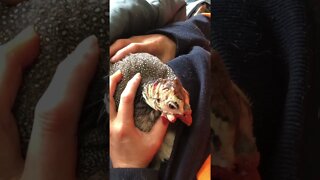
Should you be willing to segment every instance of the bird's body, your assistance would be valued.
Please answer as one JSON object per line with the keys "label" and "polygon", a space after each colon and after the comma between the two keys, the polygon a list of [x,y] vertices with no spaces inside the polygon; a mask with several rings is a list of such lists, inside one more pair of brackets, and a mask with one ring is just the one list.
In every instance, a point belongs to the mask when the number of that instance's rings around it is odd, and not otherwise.
{"label": "bird's body", "polygon": [[[147,53],[138,53],[129,55],[119,62],[110,65],[110,74],[114,74],[117,70],[121,70],[123,77],[119,83],[114,98],[115,98],[116,106],[118,107],[120,101],[120,97],[129,80],[137,73],[141,73],[142,80],[136,94],[134,106],[134,112],[135,126],[145,132],[149,132],[155,123],[159,118],[161,114],[173,122],[174,122],[177,117],[190,124],[191,124],[191,111],[189,103],[189,95],[182,85],[173,71],[169,66],[161,62],[161,60],[154,56]],[[165,136],[163,145],[160,149],[155,161],[154,166],[158,167],[160,162],[165,159],[169,159],[172,149],[173,142],[175,137],[173,128],[169,128],[166,136]]]}
{"label": "bird's body", "polygon": [[146,104],[143,100],[142,92],[143,88],[142,84],[153,81],[159,78],[176,78],[172,70],[166,66],[163,66],[161,61],[160,61],[155,57],[150,55],[136,54],[137,55],[132,55],[125,58],[117,63],[110,65],[110,74],[114,73],[119,69],[123,75],[123,79],[117,86],[117,90],[115,94],[115,101],[117,106],[119,105],[121,93],[122,93],[126,86],[128,81],[137,73],[141,73],[142,80],[138,90],[136,94],[135,103],[135,109],[134,113],[135,117],[135,125],[141,130],[145,132],[149,132],[156,121],[160,116],[160,111],[154,111],[150,106]]}
{"label": "bird's body", "polygon": [[211,84],[213,94],[211,100],[212,109],[211,114],[211,127],[213,131],[213,154],[212,165],[216,168],[213,173],[215,178],[222,179],[237,179],[238,176],[244,176],[242,178],[258,180],[260,175],[254,177],[246,177],[245,175],[255,171],[259,163],[259,154],[256,147],[252,124],[253,122],[250,104],[247,98],[241,90],[231,81],[222,61],[214,50],[212,53],[212,67],[211,72],[213,80]]}

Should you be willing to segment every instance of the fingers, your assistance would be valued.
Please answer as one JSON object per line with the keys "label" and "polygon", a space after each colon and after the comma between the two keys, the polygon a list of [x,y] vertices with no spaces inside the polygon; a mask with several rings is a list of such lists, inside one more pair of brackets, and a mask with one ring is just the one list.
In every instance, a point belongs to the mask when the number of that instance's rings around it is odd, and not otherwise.
{"label": "fingers", "polygon": [[[78,119],[79,117],[82,106],[89,84],[95,73],[99,58],[99,54],[100,52],[98,44],[97,38],[93,36],[90,36],[80,43],[77,47],[75,51],[71,54],[63,61],[59,65],[48,88],[41,98],[37,105],[35,114],[36,120],[40,120],[47,119],[54,121],[55,125],[59,125],[63,128],[70,128],[65,125],[69,124],[73,124],[75,123],[70,123],[70,119]],[[57,114],[59,115],[59,120],[55,117],[53,116]],[[53,127],[51,123],[50,127],[57,128],[61,127]],[[62,121],[66,120],[65,123]]]}
{"label": "fingers", "polygon": [[39,50],[39,38],[31,26],[24,30],[13,39],[6,44],[0,47],[0,118],[0,179],[11,179],[20,176],[23,169],[24,162],[22,158],[18,131],[15,120],[11,112],[12,107],[22,78],[23,69],[27,66],[31,64],[38,54]]}
{"label": "fingers", "polygon": [[35,60],[39,53],[40,40],[38,35],[35,32],[31,26],[30,26],[17,35],[14,39],[10,41],[6,44],[0,47],[0,100],[1,98],[0,105],[0,110],[8,112],[10,111],[14,103],[15,98],[21,82],[23,70],[28,66]]}
{"label": "fingers", "polygon": [[130,44],[131,42],[131,40],[127,39],[120,39],[116,41],[110,46],[110,57],[113,57],[117,51]]}
{"label": "fingers", "polygon": [[109,91],[110,107],[110,120],[113,120],[116,116],[116,111],[115,102],[113,97],[115,93],[117,84],[119,83],[122,78],[122,75],[120,70],[118,70],[118,71],[114,73],[114,74],[110,76],[110,84]]}
{"label": "fingers", "polygon": [[15,176],[18,180],[21,174],[24,166],[24,161],[21,155],[21,150],[19,138],[19,135],[16,123],[14,118],[12,114],[6,113],[8,114],[1,114],[0,125],[0,179],[14,179]]}
{"label": "fingers", "polygon": [[25,170],[23,175],[23,179],[75,179],[76,169],[76,145],[77,135],[76,137],[77,126],[86,92],[91,80],[95,73],[99,58],[99,48],[97,38],[92,35],[79,44],[74,52],[65,59],[59,66],[48,88],[37,105],[35,115],[35,120],[27,155]]}
{"label": "fingers", "polygon": [[162,142],[167,130],[169,123],[169,122],[166,118],[165,119],[162,115],[160,120],[159,118],[153,127],[149,134],[155,142]]}
{"label": "fingers", "polygon": [[130,44],[116,52],[116,54],[109,60],[112,62],[116,62],[122,59],[128,55],[132,53],[143,52],[149,52],[148,49],[149,46],[143,46],[142,44],[136,43],[132,43]]}
{"label": "fingers", "polygon": [[[141,76],[140,73],[137,73],[127,84],[127,85],[123,92],[122,91],[120,102],[117,116],[118,116],[120,121],[125,121],[129,119],[132,119],[134,110],[134,100],[136,92],[139,86],[141,80]],[[133,125],[133,122],[125,122],[128,123],[132,123]]]}
{"label": "fingers", "polygon": [[165,64],[176,56],[176,44],[173,40],[168,37],[164,35],[158,34],[151,34],[153,35],[134,36],[128,39],[122,39],[118,40],[113,44],[111,45],[110,52],[110,57],[111,57],[110,61],[114,63],[122,59],[131,53],[146,52],[153,55],[159,57]]}

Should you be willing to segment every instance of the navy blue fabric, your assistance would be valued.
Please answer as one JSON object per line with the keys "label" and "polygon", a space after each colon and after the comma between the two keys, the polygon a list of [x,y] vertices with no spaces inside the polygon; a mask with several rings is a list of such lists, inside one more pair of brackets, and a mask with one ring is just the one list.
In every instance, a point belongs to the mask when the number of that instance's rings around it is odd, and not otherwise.
{"label": "navy blue fabric", "polygon": [[[283,108],[286,94],[287,70],[282,59],[278,56],[276,46],[273,42],[276,42],[275,37],[269,35],[270,27],[266,26],[267,20],[261,17],[262,10],[259,9],[258,2],[251,1],[227,0],[215,1],[213,9],[212,36],[212,42],[213,46],[220,54],[229,72],[232,79],[244,92],[249,98],[252,104],[254,132],[258,149],[261,154],[260,171],[265,179],[272,179],[273,174],[271,171],[272,165],[275,158],[275,148],[279,135],[280,128],[279,124],[283,121]],[[264,130],[270,130],[268,133]]]}
{"label": "navy blue fabric", "polygon": [[182,54],[186,54],[189,53],[194,46],[199,46],[206,49],[206,50],[210,51],[210,39],[211,27],[209,19],[206,17],[201,15],[197,15],[189,19],[184,22],[180,22],[169,25],[163,28],[161,28],[148,32],[148,34],[156,34],[158,33],[166,35],[171,38],[175,41],[177,45],[177,49],[176,54],[178,56]]}
{"label": "navy blue fabric", "polygon": [[319,167],[320,157],[320,140],[319,142],[320,133],[319,129],[320,125],[320,98],[319,94],[320,90],[320,1],[316,0],[307,0],[308,28],[308,34],[310,34],[309,40],[310,44],[309,53],[310,51],[309,72],[308,95],[306,98],[306,119],[304,127],[305,131],[302,144],[303,150],[300,154],[303,154],[302,163],[303,168],[301,174],[304,179],[320,179]]}
{"label": "navy blue fabric", "polygon": [[305,118],[304,109],[307,86],[308,66],[308,45],[307,40],[308,38],[306,18],[304,3],[299,0],[273,0],[265,1],[249,0],[245,1],[237,0],[216,0],[213,5],[212,40],[214,48],[219,52],[225,63],[233,80],[241,87],[249,97],[252,102],[254,121],[254,130],[256,137],[257,145],[261,155],[260,171],[263,179],[298,179],[303,178],[300,173],[301,149],[303,131]]}
{"label": "navy blue fabric", "polygon": [[193,122],[191,127],[185,127],[181,133],[177,135],[176,142],[174,146],[174,152],[172,161],[169,161],[165,172],[166,174],[163,179],[186,179],[184,180],[194,179],[202,164],[208,156],[210,152],[210,113],[210,105],[209,101],[210,97],[210,89],[209,85],[210,81],[210,53],[202,48],[197,46],[191,50],[189,54],[180,56],[169,62],[169,66],[173,69],[190,95],[190,102],[193,113],[192,111]]}
{"label": "navy blue fabric", "polygon": [[[201,16],[197,16],[183,23],[177,23],[164,28],[153,31],[151,33],[158,33],[167,35],[173,38],[179,46],[179,52],[184,54],[167,63],[175,72],[190,95],[190,102],[192,110],[193,124],[189,127],[177,120],[177,131],[172,154],[169,160],[162,165],[159,171],[153,171],[149,169],[110,169],[110,179],[149,179],[154,180],[156,176],[160,179],[192,180],[196,179],[196,175],[203,163],[210,153],[210,125],[209,110],[210,88],[209,90],[210,74],[210,54],[207,50],[209,49],[209,45],[206,32],[210,33],[207,28],[210,28],[210,22],[208,18]],[[203,27],[207,30],[202,31]]]}

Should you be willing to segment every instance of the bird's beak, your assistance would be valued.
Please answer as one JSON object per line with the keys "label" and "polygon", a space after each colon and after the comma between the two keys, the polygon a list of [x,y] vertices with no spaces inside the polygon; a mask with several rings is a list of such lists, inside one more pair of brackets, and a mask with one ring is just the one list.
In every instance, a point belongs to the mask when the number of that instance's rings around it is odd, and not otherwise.
{"label": "bird's beak", "polygon": [[174,123],[176,120],[176,116],[171,114],[163,114],[162,116],[166,118],[169,122]]}
{"label": "bird's beak", "polygon": [[192,115],[191,117],[192,112],[193,111],[189,110],[187,111],[182,115],[178,115],[166,114],[162,114],[162,116],[170,122],[173,123],[175,122],[177,118],[179,119],[188,126],[190,126],[192,123]]}

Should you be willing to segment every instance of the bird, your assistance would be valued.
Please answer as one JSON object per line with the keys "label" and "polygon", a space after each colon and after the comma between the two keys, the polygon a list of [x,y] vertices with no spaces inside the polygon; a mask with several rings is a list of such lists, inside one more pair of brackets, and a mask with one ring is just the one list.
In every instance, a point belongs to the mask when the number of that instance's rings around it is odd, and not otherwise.
{"label": "bird", "polygon": [[260,155],[257,148],[253,131],[253,120],[250,101],[243,91],[231,80],[223,61],[216,50],[211,50],[211,76],[212,78],[211,85],[212,94],[210,102],[211,106],[210,118],[211,116],[210,124],[212,132],[212,154],[213,178],[225,180],[232,179],[248,179],[257,180],[261,178],[257,172],[257,166],[259,165]]}
{"label": "bird", "polygon": [[107,114],[102,110],[105,108],[104,101],[104,92],[106,84],[104,78],[107,73],[108,65],[106,60],[109,52],[107,48],[109,43],[108,32],[109,27],[108,23],[109,19],[108,14],[109,0],[45,0],[25,0],[18,4],[9,6],[0,1],[0,44],[3,44],[14,38],[17,34],[27,27],[32,25],[40,38],[40,53],[34,64],[25,72],[23,81],[13,109],[13,112],[16,118],[19,131],[23,157],[25,157],[32,129],[35,107],[40,98],[47,88],[52,78],[59,63],[65,59],[76,47],[82,40],[91,35],[95,35],[99,42],[101,55],[97,72],[89,89],[87,99],[84,106],[79,124],[77,174],[79,179],[106,179],[108,176],[108,168],[109,163],[106,154],[108,150],[107,139],[109,130],[106,125]]}
{"label": "bird", "polygon": [[[134,102],[134,123],[137,128],[144,132],[149,132],[161,115],[173,123],[178,119],[185,123],[189,127],[192,123],[192,111],[190,105],[189,94],[171,68],[166,64],[162,62],[159,58],[148,53],[134,53],[127,56],[114,64],[110,64],[110,75],[120,70],[123,75],[122,79],[118,84],[114,97],[116,106],[118,108],[120,101],[120,97],[128,82],[136,73],[140,73],[142,78],[141,82],[137,91]],[[165,135],[162,146],[150,165],[151,168],[158,169],[163,161],[169,160],[172,150],[175,133],[174,128],[168,128],[167,134]]]}

